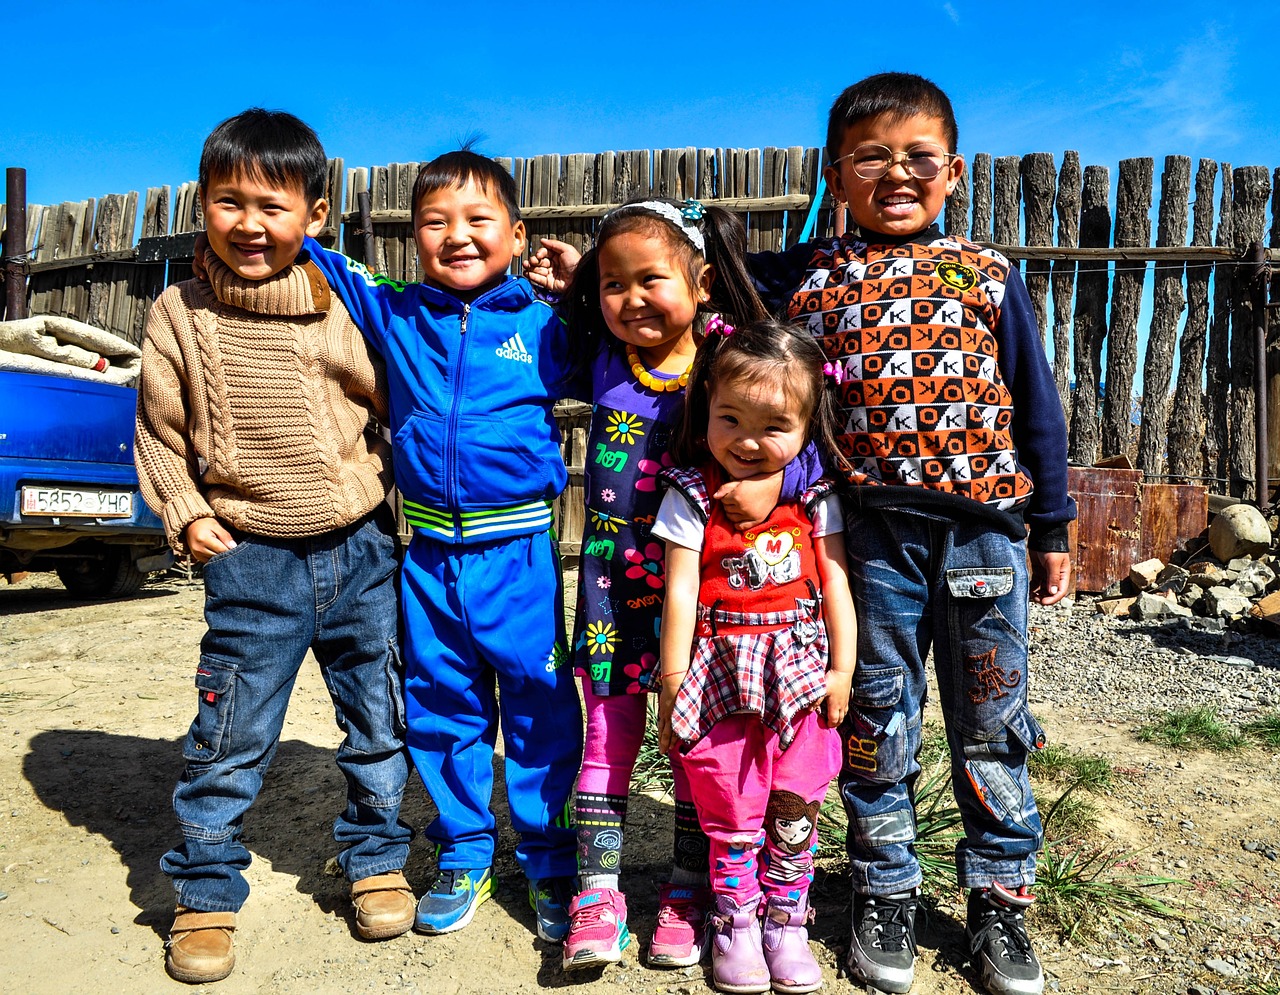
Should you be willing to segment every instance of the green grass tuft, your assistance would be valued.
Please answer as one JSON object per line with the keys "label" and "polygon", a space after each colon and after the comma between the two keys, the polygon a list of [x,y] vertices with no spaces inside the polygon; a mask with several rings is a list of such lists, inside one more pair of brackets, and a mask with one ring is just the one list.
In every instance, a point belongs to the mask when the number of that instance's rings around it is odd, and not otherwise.
{"label": "green grass tuft", "polygon": [[1079,839],[1096,831],[1100,822],[1100,814],[1097,806],[1085,797],[1075,795],[1072,787],[1051,804],[1043,821],[1046,838],[1056,842],[1062,842]]}
{"label": "green grass tuft", "polygon": [[1116,780],[1114,768],[1110,760],[1101,756],[1086,754],[1071,750],[1060,744],[1050,744],[1044,748],[1028,755],[1028,766],[1030,774],[1035,778],[1061,784],[1068,788],[1078,787],[1093,793],[1104,793],[1114,787]]}
{"label": "green grass tuft", "polygon": [[1166,903],[1155,893],[1155,889],[1184,883],[1177,879],[1152,876],[1118,876],[1113,872],[1128,858],[1128,854],[1103,848],[1062,846],[1046,841],[1037,863],[1035,892],[1037,897],[1035,911],[1038,920],[1050,923],[1064,941],[1099,935],[1107,923],[1185,918],[1184,914]]}
{"label": "green grass tuft", "polygon": [[1257,740],[1265,746],[1275,749],[1280,749],[1280,712],[1271,712],[1248,723],[1243,727],[1243,731],[1250,737]]}
{"label": "green grass tuft", "polygon": [[1162,716],[1152,723],[1139,728],[1138,737],[1141,741],[1155,743],[1178,749],[1207,749],[1219,752],[1231,752],[1241,749],[1247,742],[1242,735],[1220,720],[1216,710],[1209,705],[1195,708],[1179,710]]}

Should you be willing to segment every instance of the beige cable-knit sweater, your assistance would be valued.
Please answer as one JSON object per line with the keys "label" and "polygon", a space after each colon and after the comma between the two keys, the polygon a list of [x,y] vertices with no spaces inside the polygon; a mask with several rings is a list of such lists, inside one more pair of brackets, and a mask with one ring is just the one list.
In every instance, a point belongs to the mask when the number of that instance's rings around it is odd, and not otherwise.
{"label": "beige cable-knit sweater", "polygon": [[358,521],[385,499],[392,482],[390,444],[367,428],[371,416],[387,421],[386,372],[314,264],[294,265],[263,282],[240,279],[211,251],[206,254],[210,283],[192,280],[167,288],[148,313],[138,391],[135,455],[143,496],[164,522],[171,546],[185,553],[184,529],[199,517],[215,516],[240,531],[271,537],[309,537]]}

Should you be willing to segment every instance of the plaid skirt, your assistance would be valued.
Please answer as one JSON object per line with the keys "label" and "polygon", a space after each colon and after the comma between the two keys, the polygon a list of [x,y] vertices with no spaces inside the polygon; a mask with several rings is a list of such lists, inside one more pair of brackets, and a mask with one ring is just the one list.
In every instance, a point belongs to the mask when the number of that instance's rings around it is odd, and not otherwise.
{"label": "plaid skirt", "polygon": [[690,668],[677,694],[672,720],[674,734],[688,747],[701,738],[720,718],[743,711],[760,715],[761,721],[779,735],[784,750],[793,734],[793,717],[825,698],[828,642],[823,620],[806,617],[783,627],[735,626],[700,624]]}

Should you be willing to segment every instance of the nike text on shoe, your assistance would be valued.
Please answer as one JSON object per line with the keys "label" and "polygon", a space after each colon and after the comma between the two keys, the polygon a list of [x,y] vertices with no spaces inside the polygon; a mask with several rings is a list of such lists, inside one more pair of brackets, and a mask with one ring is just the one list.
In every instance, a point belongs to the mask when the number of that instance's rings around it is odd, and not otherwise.
{"label": "nike text on shoe", "polygon": [[615,963],[621,960],[622,952],[630,943],[625,898],[619,891],[608,888],[586,890],[574,898],[569,908],[570,926],[563,945],[562,968],[567,971]]}

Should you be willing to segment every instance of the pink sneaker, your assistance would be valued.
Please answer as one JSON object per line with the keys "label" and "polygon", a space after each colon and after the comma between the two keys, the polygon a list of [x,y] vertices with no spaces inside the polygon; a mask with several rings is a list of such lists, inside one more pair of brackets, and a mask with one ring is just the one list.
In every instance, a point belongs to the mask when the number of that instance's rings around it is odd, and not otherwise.
{"label": "pink sneaker", "polygon": [[706,932],[705,922],[706,910],[710,903],[710,894],[707,889],[665,884],[660,889],[657,923],[649,948],[647,964],[651,967],[668,968],[692,966],[700,962],[704,951]]}
{"label": "pink sneaker", "polygon": [[563,944],[562,966],[565,971],[620,962],[622,951],[630,944],[625,897],[615,889],[603,888],[584,891],[575,897],[569,907],[570,926]]}

